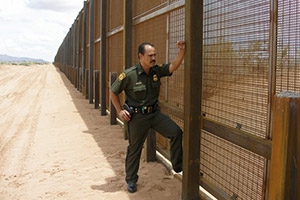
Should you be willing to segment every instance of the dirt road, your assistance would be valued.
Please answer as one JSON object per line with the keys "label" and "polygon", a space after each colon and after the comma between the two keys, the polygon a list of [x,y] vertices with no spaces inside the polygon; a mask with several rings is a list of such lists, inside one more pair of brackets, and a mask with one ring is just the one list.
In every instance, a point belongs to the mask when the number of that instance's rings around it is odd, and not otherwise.
{"label": "dirt road", "polygon": [[138,191],[132,195],[127,192],[124,177],[124,165],[127,143],[123,138],[122,130],[119,125],[110,126],[108,116],[100,116],[100,111],[95,109],[70,83],[62,73],[50,64],[46,65],[18,66],[14,65],[0,65],[0,196],[1,200],[76,199],[91,200],[95,199],[124,200],[180,199],[181,191],[181,183],[167,174],[166,170],[160,163],[148,163],[141,161],[138,186]]}

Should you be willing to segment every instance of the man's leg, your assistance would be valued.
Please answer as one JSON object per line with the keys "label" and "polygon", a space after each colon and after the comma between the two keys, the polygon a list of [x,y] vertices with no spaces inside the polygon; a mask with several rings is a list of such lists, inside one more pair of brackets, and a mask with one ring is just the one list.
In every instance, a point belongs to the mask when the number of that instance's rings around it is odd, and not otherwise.
{"label": "man's leg", "polygon": [[173,168],[175,172],[181,172],[182,170],[182,133],[183,133],[179,126],[168,116],[160,112],[158,112],[155,116],[151,127],[165,137],[170,139],[170,151],[171,161]]}
{"label": "man's leg", "polygon": [[137,174],[139,169],[140,159],[143,146],[144,143],[146,138],[149,131],[149,124],[145,123],[147,121],[144,116],[136,116],[139,114],[136,114],[128,124],[128,136],[129,144],[127,148],[126,162],[125,165],[126,173],[126,177],[125,179],[128,184],[130,183],[134,183],[135,184],[138,180],[138,174]]}

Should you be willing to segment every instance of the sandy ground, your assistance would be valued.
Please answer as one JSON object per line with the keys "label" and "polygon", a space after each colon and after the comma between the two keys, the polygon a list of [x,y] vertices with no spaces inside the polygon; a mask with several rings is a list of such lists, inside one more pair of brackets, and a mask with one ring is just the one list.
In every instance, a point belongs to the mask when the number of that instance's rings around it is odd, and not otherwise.
{"label": "sandy ground", "polygon": [[0,200],[68,199],[101,200],[107,199],[112,200],[154,200],[167,199],[173,200],[180,199],[181,193],[181,182],[169,174],[163,165],[156,163],[148,163],[142,160],[139,173],[140,177],[137,187],[138,191],[133,194],[129,194],[126,189],[126,184],[124,180],[124,165],[127,143],[123,138],[123,132],[119,125],[110,125],[108,116],[100,116],[100,111],[93,108],[83,96],[82,93],[78,92],[65,76],[51,64],[45,65],[20,66],[10,65],[0,65],[0,184]]}

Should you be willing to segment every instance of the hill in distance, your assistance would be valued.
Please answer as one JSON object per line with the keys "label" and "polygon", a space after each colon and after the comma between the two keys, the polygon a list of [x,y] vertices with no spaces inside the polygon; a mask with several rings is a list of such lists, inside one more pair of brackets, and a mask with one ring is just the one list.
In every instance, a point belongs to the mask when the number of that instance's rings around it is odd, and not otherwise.
{"label": "hill in distance", "polygon": [[23,57],[15,57],[3,54],[0,54],[0,63],[7,62],[15,62],[17,63],[24,62],[28,63],[26,62],[39,63],[50,63],[47,61],[42,60],[44,59],[38,59]]}

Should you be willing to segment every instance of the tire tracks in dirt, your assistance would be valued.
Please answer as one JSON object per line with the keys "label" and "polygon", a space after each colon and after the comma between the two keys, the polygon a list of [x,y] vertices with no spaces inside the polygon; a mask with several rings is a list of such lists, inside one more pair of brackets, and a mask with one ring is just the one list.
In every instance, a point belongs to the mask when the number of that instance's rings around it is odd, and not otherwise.
{"label": "tire tracks in dirt", "polygon": [[[7,78],[1,79],[9,82],[4,83],[0,82],[0,90],[6,92],[0,96],[2,100],[0,104],[0,111],[3,121],[0,121],[3,131],[0,136],[0,171],[4,179],[11,177],[17,177],[21,172],[30,150],[30,147],[34,137],[38,119],[41,112],[41,105],[36,104],[35,102],[39,102],[38,98],[43,98],[43,89],[46,82],[47,72],[50,66],[42,65],[40,66],[26,67],[16,66],[20,68],[18,74],[7,73]],[[1,88],[3,85],[5,88]],[[4,95],[7,98],[3,98]],[[14,106],[10,105],[14,104]],[[15,108],[17,109],[10,109]]]}

